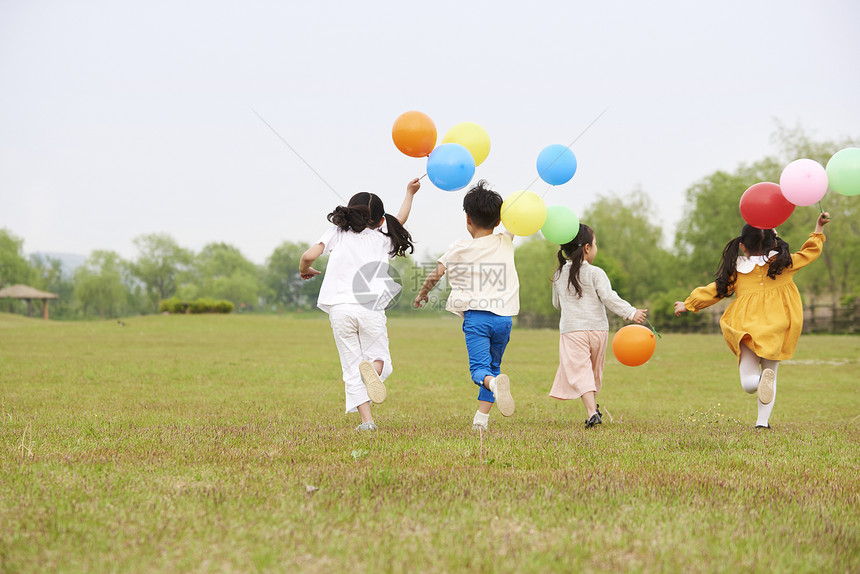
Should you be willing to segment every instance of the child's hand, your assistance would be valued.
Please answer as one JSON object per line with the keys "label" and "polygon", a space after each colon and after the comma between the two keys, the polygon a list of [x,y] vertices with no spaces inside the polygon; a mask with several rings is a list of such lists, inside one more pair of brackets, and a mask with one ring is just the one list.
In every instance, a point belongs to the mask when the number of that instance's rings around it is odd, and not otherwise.
{"label": "child's hand", "polygon": [[823,233],[823,226],[831,221],[829,212],[823,212],[823,210],[820,214],[816,224],[815,233]]}
{"label": "child's hand", "polygon": [[421,308],[428,300],[428,295],[426,294],[423,295],[419,294],[415,299],[413,302],[413,307],[416,308]]}
{"label": "child's hand", "polygon": [[677,301],[674,304],[674,311],[676,316],[680,316],[682,312],[687,312],[687,309],[684,303],[685,302]]}
{"label": "child's hand", "polygon": [[632,318],[633,321],[639,324],[644,324],[646,317],[647,313],[647,309],[637,309]]}
{"label": "child's hand", "polygon": [[407,192],[414,195],[419,189],[421,185],[419,179],[420,178],[414,178],[407,186]]}
{"label": "child's hand", "polygon": [[311,267],[306,270],[301,270],[300,273],[302,280],[308,280],[321,273],[321,272]]}

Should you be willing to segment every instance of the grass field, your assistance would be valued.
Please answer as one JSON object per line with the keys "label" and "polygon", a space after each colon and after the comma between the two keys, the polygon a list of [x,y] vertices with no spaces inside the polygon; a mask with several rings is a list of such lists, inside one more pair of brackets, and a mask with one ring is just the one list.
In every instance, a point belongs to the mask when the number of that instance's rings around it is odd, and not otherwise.
{"label": "grass field", "polygon": [[860,337],[804,335],[795,358],[782,364],[771,431],[755,431],[755,398],[741,391],[734,358],[719,336],[664,335],[650,363],[631,369],[608,357],[601,402],[605,425],[586,432],[580,401],[555,402],[547,396],[557,364],[557,331],[515,329],[502,366],[511,375],[517,413],[505,420],[494,411],[484,437],[470,430],[476,403],[460,327],[455,318],[389,319],[395,374],[388,380],[389,399],[374,410],[378,433],[356,434],[357,415],[344,415],[340,367],[327,320],[314,313],[299,317],[203,316],[138,317],[118,322],[57,323],[0,314],[0,571],[5,572],[550,572],[859,572],[860,561]]}

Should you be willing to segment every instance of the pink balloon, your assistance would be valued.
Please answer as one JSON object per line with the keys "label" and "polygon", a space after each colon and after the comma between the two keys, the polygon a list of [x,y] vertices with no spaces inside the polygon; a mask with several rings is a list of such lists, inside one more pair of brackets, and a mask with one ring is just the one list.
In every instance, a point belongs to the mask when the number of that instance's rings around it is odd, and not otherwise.
{"label": "pink balloon", "polygon": [[795,206],[786,200],[777,184],[769,182],[760,182],[749,187],[741,197],[739,205],[740,212],[744,220],[752,226],[761,229],[769,229],[777,227],[786,221],[794,210]]}
{"label": "pink balloon", "polygon": [[791,203],[797,206],[807,206],[812,205],[820,201],[826,193],[828,186],[828,176],[823,166],[811,159],[799,159],[792,162],[785,167],[781,175],[779,184],[783,195]]}

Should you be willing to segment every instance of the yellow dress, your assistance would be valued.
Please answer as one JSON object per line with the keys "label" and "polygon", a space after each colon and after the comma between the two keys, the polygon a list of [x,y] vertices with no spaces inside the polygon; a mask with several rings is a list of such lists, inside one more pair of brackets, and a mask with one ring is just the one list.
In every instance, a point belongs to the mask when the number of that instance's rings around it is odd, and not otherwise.
{"label": "yellow dress", "polygon": [[[802,330],[803,312],[800,294],[793,280],[794,274],[801,268],[816,260],[821,253],[825,237],[820,233],[812,233],[799,252],[792,254],[792,266],[786,268],[774,280],[766,276],[770,265],[756,266],[748,273],[736,273],[736,280],[732,287],[735,299],[725,310],[720,321],[722,332],[729,347],[739,358],[741,342],[753,350],[757,356],[765,359],[779,361],[790,359],[793,355]],[[715,282],[694,290],[684,303],[687,310],[695,312],[719,302]]]}

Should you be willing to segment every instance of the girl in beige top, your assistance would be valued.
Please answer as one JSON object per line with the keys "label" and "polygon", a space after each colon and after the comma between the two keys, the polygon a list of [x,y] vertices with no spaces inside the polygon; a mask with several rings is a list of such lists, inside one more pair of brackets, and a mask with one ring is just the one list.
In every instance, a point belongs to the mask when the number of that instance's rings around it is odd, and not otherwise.
{"label": "girl in beige top", "polygon": [[624,319],[643,324],[648,310],[637,309],[622,299],[613,289],[605,272],[592,264],[597,253],[597,244],[594,232],[588,225],[580,224],[579,231],[574,239],[561,247],[558,253],[559,265],[553,279],[553,305],[561,311],[559,353],[559,366],[550,393],[551,397],[563,400],[581,398],[586,410],[586,429],[602,423],[601,414],[596,403],[596,394],[600,391],[608,338],[608,321],[606,313],[606,307]]}

